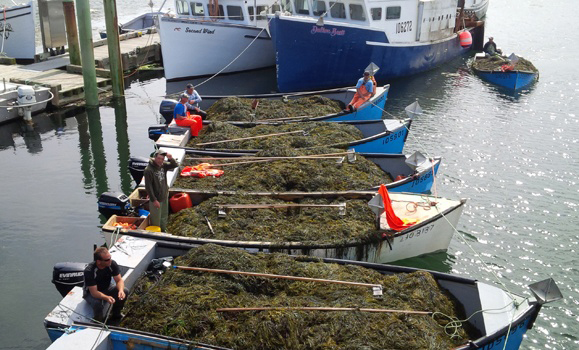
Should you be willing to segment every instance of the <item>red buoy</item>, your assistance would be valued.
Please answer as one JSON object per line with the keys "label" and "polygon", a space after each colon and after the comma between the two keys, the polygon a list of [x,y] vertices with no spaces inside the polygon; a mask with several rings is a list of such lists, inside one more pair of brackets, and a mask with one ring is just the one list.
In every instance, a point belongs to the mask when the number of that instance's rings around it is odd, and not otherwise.
{"label": "red buoy", "polygon": [[180,210],[192,207],[192,202],[190,196],[186,193],[179,193],[172,196],[169,201],[170,203],[171,211],[175,213],[179,212]]}
{"label": "red buoy", "polygon": [[459,34],[460,44],[463,48],[467,48],[471,46],[472,44],[472,36],[470,32],[466,30],[464,31],[463,31]]}

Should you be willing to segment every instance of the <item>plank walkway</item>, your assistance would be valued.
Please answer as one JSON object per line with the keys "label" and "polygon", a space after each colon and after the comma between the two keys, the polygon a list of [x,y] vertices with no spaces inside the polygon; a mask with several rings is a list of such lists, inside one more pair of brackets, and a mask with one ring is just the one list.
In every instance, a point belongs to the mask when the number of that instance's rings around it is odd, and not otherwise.
{"label": "plank walkway", "polygon": [[[55,96],[52,104],[57,107],[84,99],[84,84],[81,66],[70,65],[68,54],[52,57],[44,61],[27,65],[0,65],[0,85],[3,78],[8,82],[35,85],[40,85],[49,87]],[[160,50],[159,37],[157,33],[139,35],[133,34],[121,36],[120,46],[124,71],[135,69],[141,65],[160,61]],[[97,67],[97,85],[104,91],[110,88],[110,78],[108,51],[105,39],[94,43],[95,66]]]}

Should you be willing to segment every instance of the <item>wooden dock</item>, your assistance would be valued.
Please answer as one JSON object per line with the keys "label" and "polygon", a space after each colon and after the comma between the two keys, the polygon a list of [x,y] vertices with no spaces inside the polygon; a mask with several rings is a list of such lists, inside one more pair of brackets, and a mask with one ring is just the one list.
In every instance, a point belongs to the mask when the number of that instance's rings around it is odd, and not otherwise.
{"label": "wooden dock", "polygon": [[[8,82],[32,85],[40,85],[49,87],[54,95],[52,104],[57,107],[63,106],[84,99],[84,84],[81,67],[72,65],[67,54],[47,58],[43,61],[27,65],[0,65],[0,85],[3,78]],[[161,54],[158,33],[145,34],[129,33],[120,36],[120,46],[124,72],[131,71],[145,64],[160,62]],[[94,42],[94,49],[95,65],[97,69],[97,84],[103,92],[110,89],[110,77],[108,51],[106,39]]]}

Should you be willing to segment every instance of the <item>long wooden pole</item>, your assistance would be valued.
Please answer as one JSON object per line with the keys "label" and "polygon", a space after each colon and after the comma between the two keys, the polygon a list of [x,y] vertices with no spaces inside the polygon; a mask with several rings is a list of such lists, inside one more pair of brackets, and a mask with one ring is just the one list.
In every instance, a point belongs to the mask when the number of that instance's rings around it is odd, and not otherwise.
{"label": "long wooden pole", "polygon": [[65,20],[70,63],[73,65],[77,65],[80,66],[81,64],[80,48],[78,38],[78,31],[76,21],[75,10],[75,6],[73,0],[63,0],[63,8]]}
{"label": "long wooden pole", "polygon": [[[232,159],[239,160],[273,160],[296,159],[340,159],[343,157],[335,156],[312,155],[310,156],[305,156],[283,157],[217,157],[213,158],[209,157],[187,157],[188,159],[195,160],[234,160]],[[348,152],[342,152],[345,154]]]}
{"label": "long wooden pole", "polygon": [[237,141],[247,140],[252,139],[263,138],[267,137],[283,135],[299,133],[303,133],[305,131],[303,130],[298,130],[296,131],[279,133],[269,134],[250,137],[234,139],[216,141],[212,142],[200,143],[196,144],[196,146],[202,145],[206,145],[222,143]]}
{"label": "long wooden pole", "polygon": [[312,278],[293,276],[249,272],[228,270],[212,269],[196,267],[178,266],[174,266],[175,270],[176,269],[191,271],[195,271],[215,273],[225,274],[242,275],[259,277],[272,278],[294,280],[311,282],[315,282],[337,284],[367,287],[371,288],[376,287],[382,288],[382,286],[378,284],[365,283],[344,281]]}
{"label": "long wooden pole", "polygon": [[82,69],[84,88],[85,103],[87,107],[95,107],[99,106],[97,81],[96,80],[96,72],[94,56],[91,19],[89,0],[76,0],[76,7],[78,20],[79,38],[81,53]]}
{"label": "long wooden pole", "polygon": [[104,8],[107,37],[107,44],[109,56],[109,62],[113,94],[113,97],[119,98],[124,96],[124,80],[120,46],[119,35],[119,31],[116,0],[103,0]]}
{"label": "long wooden pole", "polygon": [[404,310],[384,309],[362,308],[344,308],[322,307],[251,307],[249,308],[219,308],[215,310],[218,312],[236,312],[259,311],[295,310],[300,311],[355,311],[375,313],[398,313],[411,314],[428,315],[432,315],[432,312],[424,311]]}

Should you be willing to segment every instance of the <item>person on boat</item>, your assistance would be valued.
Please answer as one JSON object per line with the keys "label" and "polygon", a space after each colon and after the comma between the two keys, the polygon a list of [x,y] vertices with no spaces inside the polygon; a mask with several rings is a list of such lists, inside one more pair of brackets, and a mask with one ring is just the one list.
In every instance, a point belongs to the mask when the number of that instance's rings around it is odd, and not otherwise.
{"label": "person on boat", "polygon": [[498,49],[497,48],[496,44],[493,37],[489,37],[489,41],[484,45],[483,50],[484,51],[486,56],[502,55],[502,50]]}
{"label": "person on boat", "polygon": [[204,121],[207,117],[207,113],[199,108],[199,103],[201,103],[202,99],[192,84],[187,84],[185,92],[189,97],[189,100],[186,106],[187,106],[187,110],[191,111],[193,114],[200,115]]}
{"label": "person on boat", "polygon": [[370,72],[365,70],[363,77],[358,80],[356,87],[356,92],[353,98],[350,102],[344,112],[353,112],[357,110],[360,106],[371,98],[374,90],[374,85],[372,80],[370,77]]}
{"label": "person on boat", "polygon": [[198,115],[190,115],[190,113],[187,106],[190,100],[190,96],[184,93],[180,95],[180,99],[179,103],[175,106],[173,114],[173,118],[175,122],[178,126],[187,127],[191,128],[191,136],[197,136],[202,127],[202,117]]}
{"label": "person on boat", "polygon": [[[167,222],[169,210],[168,203],[168,197],[169,187],[167,183],[167,172],[178,167],[178,164],[171,154],[164,151],[158,150],[153,155],[144,171],[145,189],[149,197],[149,224],[152,226],[159,226],[162,232],[167,232]],[[169,161],[165,162],[165,155]]]}
{"label": "person on boat", "polygon": [[[92,308],[94,313],[94,319],[100,322],[105,320],[104,312],[105,302],[112,305],[111,313],[108,319],[112,321],[119,321],[123,316],[121,312],[129,292],[125,285],[120,273],[119,265],[113,260],[107,248],[103,247],[99,247],[94,252],[93,257],[93,261],[87,265],[84,271],[84,280],[83,297],[89,304]],[[111,284],[111,279],[115,281],[115,285]]]}

